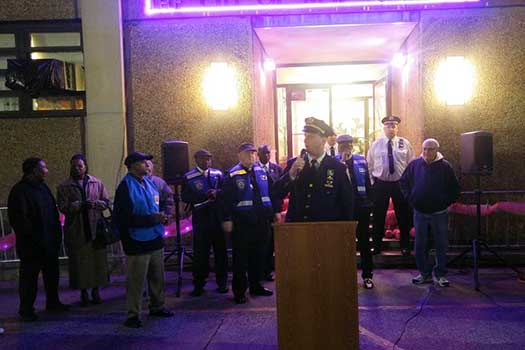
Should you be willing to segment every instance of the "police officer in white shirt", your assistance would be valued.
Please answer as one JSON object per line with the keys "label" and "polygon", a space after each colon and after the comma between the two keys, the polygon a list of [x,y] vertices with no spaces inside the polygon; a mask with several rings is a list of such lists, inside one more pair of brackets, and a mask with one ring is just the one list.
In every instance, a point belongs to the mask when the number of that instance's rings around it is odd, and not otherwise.
{"label": "police officer in white shirt", "polygon": [[402,254],[406,256],[410,254],[409,240],[410,220],[410,208],[408,203],[404,198],[401,192],[399,184],[399,180],[408,164],[415,158],[413,148],[407,139],[397,136],[398,130],[398,125],[402,120],[396,116],[388,116],[382,119],[383,127],[385,135],[374,142],[369,149],[367,156],[367,160],[373,186],[374,210],[373,208],[374,228],[374,232],[373,236],[374,244],[374,254],[379,254],[381,251],[384,232],[385,217],[388,207],[390,198],[392,198],[396,215],[400,230],[400,243]]}

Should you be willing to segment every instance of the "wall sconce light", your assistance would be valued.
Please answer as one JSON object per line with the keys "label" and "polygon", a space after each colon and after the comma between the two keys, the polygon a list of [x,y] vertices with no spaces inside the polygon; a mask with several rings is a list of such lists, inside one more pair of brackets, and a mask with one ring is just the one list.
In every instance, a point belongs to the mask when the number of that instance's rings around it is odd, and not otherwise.
{"label": "wall sconce light", "polygon": [[224,62],[212,62],[205,74],[203,85],[204,94],[206,101],[213,110],[227,110],[236,105],[238,97],[237,77],[234,69]]}
{"label": "wall sconce light", "polygon": [[264,65],[263,63],[264,69],[266,71],[273,71],[276,69],[276,65],[274,60],[270,58],[266,58],[264,61]]}
{"label": "wall sconce light", "polygon": [[393,57],[391,61],[391,65],[397,68],[401,68],[402,67],[406,64],[407,60],[407,57],[402,53],[396,53]]}
{"label": "wall sconce light", "polygon": [[463,105],[472,97],[475,83],[475,70],[474,65],[462,56],[449,56],[439,66],[437,70],[435,84],[439,100],[447,103],[447,105]]}

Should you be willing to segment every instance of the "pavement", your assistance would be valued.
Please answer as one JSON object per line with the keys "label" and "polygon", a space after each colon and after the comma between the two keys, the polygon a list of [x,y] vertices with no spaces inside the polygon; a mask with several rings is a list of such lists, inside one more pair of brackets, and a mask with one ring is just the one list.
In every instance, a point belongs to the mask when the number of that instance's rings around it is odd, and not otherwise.
{"label": "pavement", "polygon": [[[248,297],[248,304],[238,305],[233,303],[231,292],[227,294],[216,294],[212,275],[206,287],[206,293],[200,297],[191,297],[191,274],[185,271],[181,298],[175,298],[175,273],[170,271],[167,275],[167,306],[176,313],[171,319],[149,318],[146,305],[143,311],[143,329],[129,329],[121,325],[125,319],[125,279],[122,275],[113,276],[109,285],[100,292],[105,303],[82,308],[79,304],[79,292],[67,289],[67,277],[61,278],[61,300],[73,306],[70,311],[63,313],[47,313],[43,311],[45,300],[41,284],[35,307],[40,318],[36,323],[21,323],[17,316],[18,299],[15,281],[0,281],[0,325],[6,332],[0,335],[0,350],[35,349],[42,350],[79,349],[125,349],[244,350],[278,350],[275,297]],[[360,349],[373,350],[392,349],[457,350],[518,350],[525,349],[525,283],[518,281],[515,274],[505,268],[482,268],[480,272],[481,291],[474,291],[471,271],[451,270],[448,276],[452,286],[443,288],[432,285],[414,286],[410,280],[416,273],[411,269],[377,269],[374,275],[375,287],[372,291],[359,287]],[[267,287],[274,289],[274,283],[266,283]]]}

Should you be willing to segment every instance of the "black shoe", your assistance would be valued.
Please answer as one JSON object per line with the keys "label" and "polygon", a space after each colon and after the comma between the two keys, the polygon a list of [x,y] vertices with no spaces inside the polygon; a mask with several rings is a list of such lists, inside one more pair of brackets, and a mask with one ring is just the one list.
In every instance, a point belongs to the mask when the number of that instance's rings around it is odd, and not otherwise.
{"label": "black shoe", "polygon": [[60,302],[56,303],[54,303],[52,304],[46,305],[46,311],[55,312],[59,312],[68,311],[70,308],[70,306],[62,303]]}
{"label": "black shoe", "polygon": [[247,301],[247,299],[245,295],[236,295],[234,298],[235,303],[238,304],[245,304]]}
{"label": "black shoe", "polygon": [[149,315],[152,316],[159,317],[163,317],[165,318],[174,316],[174,313],[171,311],[165,308],[163,308],[157,311],[150,311]]}
{"label": "black shoe", "polygon": [[264,278],[267,281],[271,282],[275,280],[273,275],[271,274],[273,273],[269,273],[265,275]]}
{"label": "black shoe", "polygon": [[97,288],[93,288],[91,293],[92,299],[92,303],[97,305],[102,303],[102,301],[99,293],[99,289]]}
{"label": "black shoe", "polygon": [[363,281],[363,285],[365,289],[372,289],[374,288],[374,284],[372,280],[372,278],[364,278]]}
{"label": "black shoe", "polygon": [[273,295],[273,291],[264,287],[260,286],[255,288],[250,288],[250,295],[259,296],[271,296]]}
{"label": "black shoe", "polygon": [[189,294],[194,297],[198,297],[202,295],[204,293],[204,289],[202,288],[196,288],[198,287],[194,288],[192,292]]}
{"label": "black shoe", "polygon": [[229,288],[225,285],[221,286],[218,286],[216,290],[218,293],[223,294],[227,293],[229,290]]}
{"label": "black shoe", "polygon": [[410,250],[411,249],[407,249],[405,248],[401,250],[402,257],[403,256],[409,256],[411,255]]}
{"label": "black shoe", "polygon": [[82,290],[81,293],[81,301],[80,305],[83,307],[84,307],[88,306],[90,302],[89,298],[89,294],[88,294],[87,290]]}
{"label": "black shoe", "polygon": [[29,313],[20,313],[20,318],[22,322],[33,322],[37,320],[38,320],[38,316],[33,312]]}
{"label": "black shoe", "polygon": [[138,328],[142,327],[142,323],[140,319],[136,316],[132,317],[131,317],[126,320],[123,325],[126,327],[131,328]]}

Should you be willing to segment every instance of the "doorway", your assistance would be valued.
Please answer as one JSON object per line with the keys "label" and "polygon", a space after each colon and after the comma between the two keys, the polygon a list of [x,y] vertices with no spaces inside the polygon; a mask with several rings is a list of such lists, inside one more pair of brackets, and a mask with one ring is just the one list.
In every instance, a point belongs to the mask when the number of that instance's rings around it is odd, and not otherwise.
{"label": "doorway", "polygon": [[[387,70],[384,64],[367,65],[324,66],[294,67],[293,78],[290,71],[284,72],[277,70],[277,109],[277,154],[279,163],[284,164],[286,160],[299,154],[304,145],[304,135],[302,129],[306,118],[315,117],[324,121],[333,128],[337,135],[348,134],[354,137],[354,152],[365,156],[371,143],[381,131],[380,121],[386,114],[386,78]],[[363,80],[353,81],[352,77],[366,77],[371,80]],[[319,74],[314,72],[321,67],[324,73],[331,71],[330,74]],[[315,76],[328,82],[320,83]],[[349,75],[349,70],[354,71]],[[355,74],[358,69],[360,74]]]}

